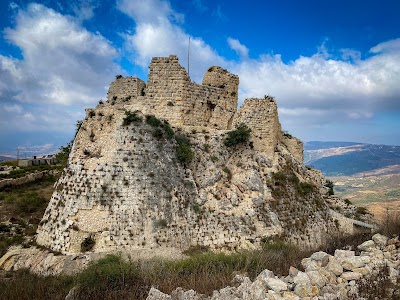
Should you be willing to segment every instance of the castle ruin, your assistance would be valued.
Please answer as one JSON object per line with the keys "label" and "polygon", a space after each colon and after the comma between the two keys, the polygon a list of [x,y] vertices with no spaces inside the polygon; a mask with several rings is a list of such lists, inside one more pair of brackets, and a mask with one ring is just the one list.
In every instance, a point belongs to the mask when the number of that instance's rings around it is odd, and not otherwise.
{"label": "castle ruin", "polygon": [[[173,249],[184,250],[191,246],[200,245],[216,249],[234,249],[257,246],[263,238],[291,231],[298,232],[290,237],[293,242],[309,244],[320,242],[334,226],[323,200],[322,175],[303,166],[303,143],[296,138],[282,133],[275,100],[271,97],[260,99],[246,99],[243,105],[237,110],[239,77],[220,67],[210,67],[205,74],[201,85],[191,81],[185,69],[179,64],[177,56],[152,58],[147,84],[139,78],[118,76],[110,85],[106,102],[100,102],[96,109],[86,109],[86,117],[76,137],[64,174],[56,184],[54,193],[38,229],[37,243],[65,253],[80,253],[83,241],[89,238],[94,241],[93,251],[104,251],[146,249]],[[134,112],[145,121],[145,115],[153,115],[171,125],[176,134],[188,136],[195,154],[193,161],[188,166],[178,163],[175,153],[176,141],[155,133],[154,128],[142,121],[135,125],[123,125],[126,111]],[[223,142],[226,133],[243,122],[252,130],[250,143],[229,150]],[[274,193],[274,185],[281,189],[283,183],[277,183],[276,173],[288,174],[288,178],[298,178],[286,186],[284,196]],[[305,182],[315,187],[306,195],[298,189],[299,182]]]}

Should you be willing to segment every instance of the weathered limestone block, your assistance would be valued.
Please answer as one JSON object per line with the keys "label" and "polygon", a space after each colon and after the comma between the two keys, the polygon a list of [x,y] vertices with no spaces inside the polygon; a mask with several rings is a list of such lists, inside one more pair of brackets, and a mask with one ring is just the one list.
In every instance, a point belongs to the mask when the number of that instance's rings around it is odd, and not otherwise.
{"label": "weathered limestone block", "polygon": [[372,251],[376,249],[377,249],[377,247],[373,240],[369,240],[365,242],[358,246],[357,249],[364,251]]}
{"label": "weathered limestone block", "polygon": [[386,236],[379,234],[375,234],[372,238],[373,241],[378,245],[383,248],[385,247],[388,241],[388,238]]}

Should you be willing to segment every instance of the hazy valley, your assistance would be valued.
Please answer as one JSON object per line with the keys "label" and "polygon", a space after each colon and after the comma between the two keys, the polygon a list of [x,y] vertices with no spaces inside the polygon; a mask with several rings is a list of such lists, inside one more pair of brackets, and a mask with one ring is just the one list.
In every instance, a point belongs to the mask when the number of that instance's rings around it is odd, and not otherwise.
{"label": "hazy valley", "polygon": [[388,213],[392,214],[400,211],[400,147],[396,146],[365,144],[350,142],[309,142],[305,144],[305,163],[321,170],[329,179],[333,181],[335,194],[341,197],[348,199],[356,205],[367,207],[372,214],[379,220],[383,220]]}

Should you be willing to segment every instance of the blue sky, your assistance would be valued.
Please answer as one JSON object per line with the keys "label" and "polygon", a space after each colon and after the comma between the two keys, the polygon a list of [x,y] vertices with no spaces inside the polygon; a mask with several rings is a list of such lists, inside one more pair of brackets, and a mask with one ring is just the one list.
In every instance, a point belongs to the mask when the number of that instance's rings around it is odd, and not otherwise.
{"label": "blue sky", "polygon": [[400,2],[396,0],[301,1],[293,0],[272,1],[144,0],[80,0],[62,1],[44,0],[33,2],[24,0],[4,1],[0,3],[0,154],[14,154],[17,146],[26,147],[26,156],[30,151],[48,153],[65,144],[72,138],[76,121],[84,117],[84,108],[95,106],[100,99],[105,99],[108,86],[117,74],[138,76],[146,81],[149,61],[154,56],[178,55],[183,66],[187,66],[187,40],[191,37],[191,65],[190,74],[193,80],[200,83],[205,70],[212,65],[219,65],[240,76],[239,103],[249,97],[276,96],[281,122],[284,129],[305,141],[316,140],[352,141],[400,145]]}

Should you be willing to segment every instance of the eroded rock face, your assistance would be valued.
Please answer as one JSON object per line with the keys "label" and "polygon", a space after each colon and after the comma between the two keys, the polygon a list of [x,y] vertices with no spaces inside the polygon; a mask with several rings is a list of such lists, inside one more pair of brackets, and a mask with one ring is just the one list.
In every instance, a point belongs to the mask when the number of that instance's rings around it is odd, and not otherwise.
{"label": "eroded rock face", "polygon": [[[94,252],[147,249],[171,249],[179,252],[195,245],[228,250],[257,247],[263,238],[282,235],[292,243],[311,246],[321,243],[325,237],[338,229],[329,214],[326,202],[323,175],[302,165],[302,145],[294,138],[282,134],[275,100],[269,96],[264,99],[247,99],[242,107],[237,111],[238,77],[219,67],[213,67],[208,70],[201,85],[193,83],[174,55],[167,58],[154,58],[150,66],[149,80],[146,84],[138,78],[118,78],[111,84],[107,101],[89,110],[75,141],[64,174],[56,184],[56,189],[39,227],[37,243],[66,254],[81,252],[83,241],[89,241],[90,250]],[[229,129],[244,122],[252,131],[250,142],[232,147],[225,146],[223,142]],[[178,162],[176,154],[177,143],[168,128],[173,127],[175,135],[188,137],[195,156],[189,165]],[[130,124],[124,123],[125,111],[135,112],[137,119]],[[161,119],[161,124],[148,124],[145,117],[151,114]]]}
{"label": "eroded rock face", "polygon": [[[289,276],[283,277],[275,276],[270,270],[264,270],[253,282],[248,278],[239,274],[239,281],[235,277],[234,282],[240,284],[235,287],[226,287],[218,291],[214,291],[212,296],[199,295],[190,291],[185,292],[178,288],[180,295],[174,293],[170,296],[152,288],[146,300],[170,299],[183,300],[206,299],[210,300],[241,299],[245,300],[262,299],[278,299],[282,300],[297,299],[318,299],[327,300],[364,299],[359,296],[360,288],[366,276],[380,272],[383,267],[388,268],[388,280],[395,284],[400,284],[399,272],[400,268],[400,246],[397,242],[389,245],[387,237],[378,234],[373,237],[375,248],[369,248],[358,256],[353,251],[336,250],[334,257],[323,252],[317,252],[304,260],[303,266],[308,269],[311,265],[313,270],[300,271],[292,267],[289,271]],[[398,296],[398,291],[393,290],[389,291],[382,291],[382,299],[391,299]],[[324,266],[324,261],[327,256],[329,263]],[[349,261],[355,262],[350,268]],[[343,268],[353,270],[343,272]],[[364,268],[355,268],[362,264]],[[398,246],[392,247],[395,243]]]}

